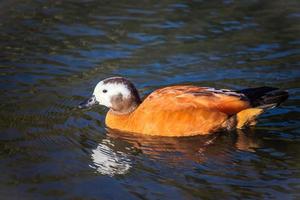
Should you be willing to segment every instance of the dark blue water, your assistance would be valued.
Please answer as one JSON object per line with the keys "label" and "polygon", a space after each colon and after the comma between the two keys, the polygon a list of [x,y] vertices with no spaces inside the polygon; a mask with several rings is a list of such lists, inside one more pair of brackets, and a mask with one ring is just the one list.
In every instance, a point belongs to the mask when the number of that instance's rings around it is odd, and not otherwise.
{"label": "dark blue water", "polygon": [[[299,0],[247,1],[190,1],[182,2],[173,0],[159,1],[92,1],[5,0],[0,2],[0,159],[0,199],[295,199],[300,198],[300,13],[300,4]],[[286,89],[290,92],[290,98],[279,108],[271,110],[264,114],[256,127],[242,131],[184,138],[164,138],[137,136],[121,133],[109,132],[105,129],[104,120],[107,109],[99,107],[91,110],[76,110],[77,104],[90,95],[96,83],[105,78],[116,75],[127,77],[135,83],[142,96],[156,89],[167,85],[188,83],[201,86],[236,89],[266,85]]]}

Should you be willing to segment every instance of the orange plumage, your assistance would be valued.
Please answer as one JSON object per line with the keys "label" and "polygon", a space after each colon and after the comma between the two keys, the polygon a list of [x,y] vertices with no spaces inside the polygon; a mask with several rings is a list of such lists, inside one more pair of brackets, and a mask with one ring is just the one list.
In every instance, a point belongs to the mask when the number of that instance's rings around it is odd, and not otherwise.
{"label": "orange plumage", "polygon": [[126,115],[117,115],[110,111],[106,117],[106,125],[111,128],[125,131],[145,134],[150,135],[173,136],[189,136],[199,134],[206,134],[214,132],[222,127],[223,123],[227,120],[229,115],[235,114],[242,110],[250,107],[249,103],[238,96],[232,96],[212,91],[211,88],[207,88],[192,86],[173,86],[160,89],[155,91],[146,98],[133,112]]}

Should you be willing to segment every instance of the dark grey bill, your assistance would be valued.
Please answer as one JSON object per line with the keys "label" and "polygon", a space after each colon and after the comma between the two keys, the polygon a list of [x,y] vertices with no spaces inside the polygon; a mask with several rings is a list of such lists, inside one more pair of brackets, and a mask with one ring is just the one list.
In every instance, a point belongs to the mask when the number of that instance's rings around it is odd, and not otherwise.
{"label": "dark grey bill", "polygon": [[94,94],[92,97],[86,100],[79,104],[78,108],[82,109],[83,108],[87,108],[92,106],[98,104],[98,102],[95,97]]}

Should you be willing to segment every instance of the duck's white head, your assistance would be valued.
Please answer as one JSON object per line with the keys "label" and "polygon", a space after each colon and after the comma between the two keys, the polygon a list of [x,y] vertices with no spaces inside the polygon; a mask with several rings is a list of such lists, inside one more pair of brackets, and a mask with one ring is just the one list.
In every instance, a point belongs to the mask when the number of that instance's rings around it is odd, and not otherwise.
{"label": "duck's white head", "polygon": [[112,77],[103,80],[98,83],[94,89],[93,96],[80,104],[78,108],[85,108],[90,107],[96,104],[104,105],[109,108],[118,113],[123,114],[129,113],[135,109],[139,105],[141,101],[137,90],[133,84],[129,80],[122,77]]}

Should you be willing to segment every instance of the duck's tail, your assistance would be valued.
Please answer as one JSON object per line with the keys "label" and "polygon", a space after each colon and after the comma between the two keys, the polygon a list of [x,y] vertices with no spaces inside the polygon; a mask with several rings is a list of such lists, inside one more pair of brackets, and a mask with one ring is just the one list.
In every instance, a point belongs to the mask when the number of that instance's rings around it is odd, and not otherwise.
{"label": "duck's tail", "polygon": [[278,88],[268,87],[260,87],[256,88],[250,88],[238,91],[237,92],[244,94],[249,100],[252,107],[241,111],[234,116],[236,123],[236,128],[240,129],[250,125],[255,125],[256,123],[256,118],[266,110],[269,109],[273,108],[278,106],[288,98],[288,92],[283,90],[279,90]]}
{"label": "duck's tail", "polygon": [[271,107],[268,105],[272,105],[276,107],[278,106],[288,98],[288,92],[277,88],[271,87],[260,87],[256,88],[252,88],[244,89],[236,92],[244,94],[249,100],[252,106],[255,107],[262,107],[266,106],[267,107]]}

